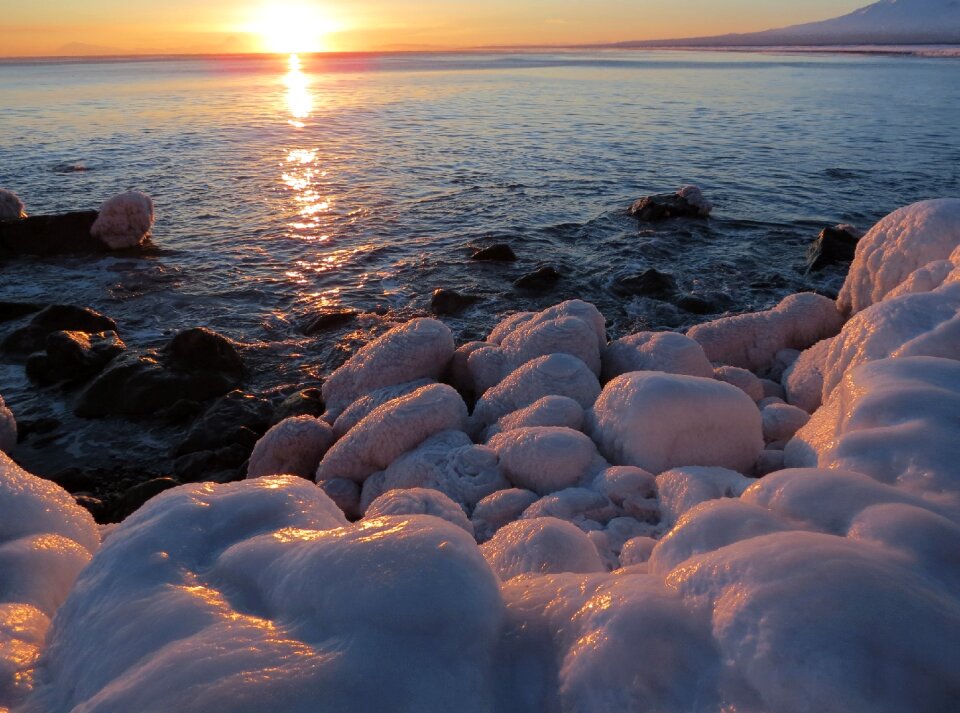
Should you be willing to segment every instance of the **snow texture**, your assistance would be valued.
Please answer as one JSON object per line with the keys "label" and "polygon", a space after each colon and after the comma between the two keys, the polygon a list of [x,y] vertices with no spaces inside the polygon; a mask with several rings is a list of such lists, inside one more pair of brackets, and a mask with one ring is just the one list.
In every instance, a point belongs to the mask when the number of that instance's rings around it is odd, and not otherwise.
{"label": "snow texture", "polygon": [[754,481],[737,472],[722,468],[710,467],[684,467],[670,470],[660,474],[656,480],[660,506],[661,520],[661,529],[667,531],[688,511],[700,503],[714,499],[739,497]]}
{"label": "snow texture", "polygon": [[15,220],[27,217],[25,210],[25,205],[17,194],[9,190],[0,188],[0,220]]}
{"label": "snow texture", "polygon": [[544,517],[552,517],[573,523],[585,530],[595,529],[594,525],[606,524],[617,515],[617,510],[608,497],[596,491],[586,488],[569,488],[541,498],[526,509],[522,515],[522,519],[532,519]]}
{"label": "snow texture", "polygon": [[312,479],[322,458],[334,441],[333,431],[328,424],[311,416],[299,416],[288,418],[278,423],[268,430],[257,442],[250,457],[247,474],[248,479],[271,475],[295,475],[306,478]]}
{"label": "snow texture", "polygon": [[596,466],[599,459],[595,445],[589,437],[578,431],[561,427],[533,427],[516,429],[495,435],[488,444],[497,454],[502,472],[515,487],[528,489],[542,495],[572,487],[589,476],[592,467]]}
{"label": "snow texture", "polygon": [[480,549],[490,566],[502,581],[506,581],[524,573],[546,574],[565,572],[576,572],[585,573],[607,571],[597,551],[587,534],[572,524],[555,518],[546,517],[520,520],[505,525],[488,541]]}
{"label": "snow texture", "polygon": [[718,466],[749,473],[763,447],[760,413],[753,401],[740,389],[717,380],[655,372],[634,372],[619,377],[608,383],[588,416],[590,432],[604,456],[613,464],[636,466],[658,474],[675,466]]}
{"label": "snow texture", "polygon": [[131,248],[140,245],[150,234],[154,221],[154,205],[150,197],[138,191],[129,191],[109,199],[102,204],[98,216],[90,230],[91,234],[113,249]]}
{"label": "snow texture", "polygon": [[756,402],[764,398],[764,392],[763,385],[758,377],[748,370],[729,366],[725,366],[715,369],[713,375],[719,380],[730,384],[739,388],[747,394],[750,398]]}
{"label": "snow texture", "polygon": [[361,485],[355,481],[343,478],[336,478],[320,482],[319,486],[333,501],[349,520],[354,521],[360,519],[363,513],[361,505]]}
{"label": "snow texture", "polygon": [[582,430],[584,419],[584,408],[578,403],[569,397],[552,395],[544,397],[524,408],[509,414],[499,419],[496,424],[487,429],[485,436],[485,441],[498,433],[519,428],[546,426],[564,427],[578,430]]}
{"label": "snow texture", "polygon": [[433,319],[419,318],[398,326],[358,350],[348,361],[329,376],[322,388],[322,393],[329,412],[335,417],[362,396],[382,388],[424,379],[437,380],[447,368],[453,356],[454,344],[452,333],[447,326]]}
{"label": "snow texture", "polygon": [[432,383],[410,394],[388,402],[373,411],[330,448],[317,468],[316,482],[337,478],[348,478],[361,483],[374,472],[385,469],[402,454],[414,448],[432,435],[447,430],[463,430],[467,416],[467,408],[459,394],[450,386]]}
{"label": "snow texture", "polygon": [[609,343],[603,354],[603,379],[607,381],[626,373],[636,371],[657,371],[709,378],[713,377],[714,371],[701,346],[694,340],[686,336],[671,332],[640,332]]}
{"label": "snow texture", "polygon": [[499,491],[488,496],[478,503],[472,514],[472,520],[477,541],[481,543],[490,539],[496,531],[508,523],[519,519],[524,511],[531,505],[538,500],[538,495],[532,491],[514,488]]}
{"label": "snow texture", "polygon": [[723,365],[735,366],[756,372],[768,368],[773,362],[777,353],[784,349],[803,350],[819,341],[833,336],[839,332],[843,324],[843,317],[832,300],[812,293],[800,293],[789,296],[769,311],[726,317],[692,327],[686,334],[702,346],[708,359]]}
{"label": "snow texture", "polygon": [[856,255],[838,299],[840,309],[855,314],[881,301],[918,269],[932,262],[947,259],[960,244],[960,199],[950,198],[925,201],[902,208],[883,218],[858,243]]}
{"label": "snow texture", "polygon": [[443,494],[433,489],[421,488],[390,490],[376,498],[370,505],[365,514],[366,520],[395,515],[428,515],[442,519],[464,530],[473,537],[473,526],[462,507]]}
{"label": "snow texture", "polygon": [[797,406],[811,415],[822,403],[823,379],[823,369],[832,344],[833,339],[827,339],[819,342],[803,352],[798,358],[785,372],[782,379],[787,403]]}
{"label": "snow texture", "polygon": [[769,443],[791,439],[797,431],[805,425],[810,420],[810,414],[798,407],[785,404],[771,404],[761,410],[762,425],[764,440]]}
{"label": "snow texture", "polygon": [[15,418],[12,412],[6,405],[1,395],[0,397],[0,451],[8,453],[13,449],[17,441],[17,426]]}
{"label": "snow texture", "polygon": [[334,436],[338,440],[374,410],[385,403],[414,392],[422,387],[436,382],[430,379],[420,379],[410,382],[384,387],[360,397],[335,418],[333,425]]}

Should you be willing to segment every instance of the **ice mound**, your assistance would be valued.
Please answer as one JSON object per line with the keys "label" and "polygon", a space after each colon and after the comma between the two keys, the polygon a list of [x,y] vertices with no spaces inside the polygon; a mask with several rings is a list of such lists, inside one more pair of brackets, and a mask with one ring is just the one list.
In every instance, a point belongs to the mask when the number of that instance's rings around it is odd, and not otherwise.
{"label": "ice mound", "polygon": [[35,691],[24,709],[33,713],[74,710],[283,712],[332,711],[488,711],[493,707],[490,673],[505,611],[496,581],[470,536],[461,529],[431,516],[383,517],[348,527],[338,509],[316,486],[297,478],[265,478],[222,486],[195,484],[164,493],[119,526],[82,575],[57,617]]}
{"label": "ice mound", "polygon": [[935,261],[948,259],[960,243],[960,199],[947,198],[920,202],[900,209],[883,218],[859,241],[854,261],[838,298],[838,304],[844,311],[856,313],[882,300],[919,268]]}
{"label": "ice mound", "polygon": [[837,335],[843,324],[843,317],[832,300],[812,293],[801,293],[788,296],[774,308],[768,311],[727,317],[695,326],[688,330],[687,335],[701,344],[708,359],[721,364],[757,371],[767,368],[774,360],[778,352],[785,349],[803,350],[821,340]]}
{"label": "ice mound", "polygon": [[933,357],[907,357],[870,362],[848,372],[825,406],[819,409],[788,445],[785,452],[787,466],[833,468],[863,473],[883,482],[899,484],[923,491],[960,493],[960,419],[960,361]]}
{"label": "ice mound", "polygon": [[361,507],[364,511],[370,503],[382,494],[394,489],[429,488],[438,491],[469,510],[473,509],[479,501],[499,490],[509,488],[510,484],[501,473],[496,452],[491,448],[475,445],[464,432],[451,430],[434,434],[414,449],[397,458],[383,471],[374,474],[363,482]]}
{"label": "ice mound", "polygon": [[750,371],[736,367],[726,366],[717,368],[713,372],[713,377],[730,384],[739,388],[743,391],[753,400],[757,402],[764,398],[764,388],[760,379]]}
{"label": "ice mound", "polygon": [[36,664],[42,650],[50,622],[61,603],[66,599],[76,578],[99,546],[100,538],[97,527],[89,513],[77,505],[68,493],[53,483],[30,475],[19,467],[4,453],[0,451],[0,710],[7,710],[21,701],[33,688]]}
{"label": "ice mound", "polygon": [[502,417],[485,432],[486,440],[500,432],[529,427],[548,426],[564,427],[579,430],[583,427],[584,415],[584,408],[576,401],[568,397],[552,395],[544,397],[526,407]]}
{"label": "ice mound", "polygon": [[0,397],[0,451],[8,453],[13,449],[17,441],[17,426],[15,418],[12,412],[6,405],[1,395]]}
{"label": "ice mound", "polygon": [[149,235],[154,222],[154,205],[150,197],[138,191],[129,191],[109,199],[102,204],[97,218],[90,230],[91,234],[105,243],[112,249],[119,249],[135,247],[141,244]]}
{"label": "ice mound", "polygon": [[594,444],[589,437],[578,431],[561,427],[531,427],[511,430],[497,435],[490,440],[489,445],[497,454],[502,472],[513,485],[544,495],[573,486],[590,475],[592,467],[599,465],[598,453]]}
{"label": "ice mound", "polygon": [[323,456],[334,441],[333,430],[325,422],[310,416],[299,416],[288,418],[273,426],[257,442],[250,457],[247,474],[248,479],[270,475],[297,475],[305,478],[312,479]]}
{"label": "ice mound", "polygon": [[799,429],[806,425],[810,418],[810,414],[798,407],[785,404],[771,404],[761,409],[762,426],[764,439],[767,443],[790,440]]}
{"label": "ice mound", "polygon": [[782,380],[787,403],[797,406],[807,412],[812,414],[821,405],[824,378],[823,371],[832,343],[833,339],[827,339],[819,342],[813,346],[801,353],[797,360],[787,368],[783,375]]}
{"label": "ice mound", "polygon": [[474,533],[473,526],[462,507],[443,494],[433,489],[421,488],[390,490],[376,498],[367,509],[364,519],[369,520],[386,516],[413,515],[430,515],[444,520],[464,530],[472,537]]}
{"label": "ice mound", "polygon": [[701,346],[694,340],[686,336],[671,332],[640,332],[612,342],[605,349],[603,355],[603,379],[607,381],[625,373],[636,371],[657,371],[709,378],[714,376],[714,371]]}
{"label": "ice mound", "polygon": [[322,393],[328,409],[334,418],[359,398],[378,389],[424,379],[437,380],[448,367],[454,353],[454,342],[452,334],[447,326],[433,319],[421,318],[399,325],[360,349],[343,365],[331,374],[322,387]]}
{"label": "ice mound", "polygon": [[606,570],[594,545],[584,532],[568,522],[550,517],[520,520],[510,523],[499,529],[493,537],[480,548],[490,566],[503,582],[526,573],[546,574],[565,572],[602,572]]}
{"label": "ice mound", "polygon": [[523,512],[540,497],[532,491],[516,488],[512,488],[498,491],[481,500],[477,505],[471,516],[477,541],[483,543],[490,539],[497,530],[510,522],[520,519]]}
{"label": "ice mound", "polygon": [[754,481],[726,468],[689,466],[670,470],[660,474],[656,479],[661,518],[661,529],[668,530],[688,511],[700,503],[714,499],[739,497]]}
{"label": "ice mound", "polygon": [[447,430],[462,430],[466,424],[467,408],[459,394],[450,385],[432,384],[421,388],[408,395],[390,401],[375,409],[330,448],[316,469],[316,482],[345,477],[361,483],[373,473],[386,468],[405,452],[414,448],[432,435]]}
{"label": "ice mound", "polygon": [[380,388],[360,397],[335,418],[333,428],[336,439],[342,438],[346,433],[375,409],[390,401],[412,393],[422,387],[436,382],[430,379],[420,379],[411,382]]}
{"label": "ice mound", "polygon": [[545,517],[551,517],[570,522],[587,531],[599,529],[601,524],[606,524],[618,514],[618,510],[606,495],[588,488],[568,488],[540,498],[523,512],[522,519],[533,519]]}
{"label": "ice mound", "polygon": [[605,457],[613,464],[636,466],[658,474],[675,466],[717,466],[749,473],[764,447],[760,413],[753,401],[740,389],[717,380],[653,372],[633,372],[616,378],[607,385],[588,416],[590,433]]}
{"label": "ice mound", "polygon": [[0,188],[0,220],[15,220],[27,217],[24,204],[17,194],[9,190]]}

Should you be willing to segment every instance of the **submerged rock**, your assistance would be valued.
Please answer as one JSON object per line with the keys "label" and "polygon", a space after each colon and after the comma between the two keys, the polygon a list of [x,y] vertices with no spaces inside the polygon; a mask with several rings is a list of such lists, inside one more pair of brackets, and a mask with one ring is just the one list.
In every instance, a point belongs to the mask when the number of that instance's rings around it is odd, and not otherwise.
{"label": "submerged rock", "polygon": [[439,288],[434,291],[431,298],[430,308],[433,313],[437,315],[455,315],[478,301],[482,298],[474,295],[463,294],[453,290]]}
{"label": "submerged rock", "polygon": [[207,410],[194,424],[176,451],[178,455],[206,450],[213,450],[236,443],[242,443],[248,440],[246,429],[260,435],[267,429],[272,412],[271,404],[267,400],[236,389],[213,403]]}
{"label": "submerged rock", "polygon": [[0,256],[47,256],[76,253],[105,253],[111,250],[109,245],[91,234],[91,229],[98,217],[98,212],[91,210],[44,216],[32,216],[16,220],[0,220]]}
{"label": "submerged rock", "polygon": [[535,291],[546,291],[552,288],[558,283],[562,276],[553,266],[547,266],[538,269],[521,277],[514,282],[514,286],[520,289]]}
{"label": "submerged rock", "polygon": [[174,336],[165,349],[171,367],[188,371],[206,370],[240,374],[243,369],[242,360],[233,342],[220,334],[203,327],[184,330]]}
{"label": "submerged rock", "polygon": [[346,325],[355,320],[359,313],[357,311],[348,309],[339,309],[337,310],[328,310],[322,311],[309,315],[302,330],[305,335],[310,336],[320,332]]}
{"label": "submerged rock", "polygon": [[93,334],[76,331],[56,331],[47,336],[45,344],[46,352],[31,355],[26,364],[26,373],[30,379],[42,384],[49,384],[61,382],[77,382],[90,378],[104,369],[110,361],[126,350],[126,346],[115,331],[106,331]]}
{"label": "submerged rock", "polygon": [[682,186],[676,193],[668,194],[660,194],[639,198],[630,208],[630,215],[640,221],[647,222],[655,222],[677,217],[703,218],[708,217],[712,209],[712,205],[704,199],[700,190],[695,186]]}
{"label": "submerged rock", "polygon": [[612,288],[616,294],[628,297],[638,295],[651,297],[657,299],[667,299],[675,293],[677,286],[675,278],[671,275],[651,268],[641,273],[621,277],[614,281]]}
{"label": "submerged rock", "polygon": [[499,243],[478,249],[472,254],[471,259],[479,261],[490,261],[509,262],[516,261],[517,257],[512,248],[507,244],[503,243]]}
{"label": "submerged rock", "polygon": [[807,272],[815,272],[833,264],[851,263],[854,258],[857,244],[862,234],[851,225],[839,225],[823,229],[818,238],[811,246],[807,254]]}
{"label": "submerged rock", "polygon": [[322,395],[321,389],[311,387],[296,392],[287,397],[279,404],[275,406],[271,420],[271,426],[291,417],[307,415],[317,417],[321,416],[325,410],[325,405]]}
{"label": "submerged rock", "polygon": [[19,354],[27,354],[44,349],[47,337],[54,332],[64,331],[81,332],[92,334],[104,332],[119,332],[115,321],[89,308],[67,305],[50,305],[38,313],[27,326],[16,330],[7,336],[0,347],[5,352]]}

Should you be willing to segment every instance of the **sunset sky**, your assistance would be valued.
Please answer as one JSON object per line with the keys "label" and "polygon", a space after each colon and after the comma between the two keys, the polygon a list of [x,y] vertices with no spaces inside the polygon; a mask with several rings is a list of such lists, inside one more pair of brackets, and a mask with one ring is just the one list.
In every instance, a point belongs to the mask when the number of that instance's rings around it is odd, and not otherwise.
{"label": "sunset sky", "polygon": [[396,0],[175,0],[136,4],[125,0],[46,0],[30,3],[0,0],[0,56],[163,52],[360,51],[385,49],[456,48],[492,45],[569,44],[679,37],[753,31],[835,16],[863,6],[864,0],[654,0],[422,0],[413,3]]}

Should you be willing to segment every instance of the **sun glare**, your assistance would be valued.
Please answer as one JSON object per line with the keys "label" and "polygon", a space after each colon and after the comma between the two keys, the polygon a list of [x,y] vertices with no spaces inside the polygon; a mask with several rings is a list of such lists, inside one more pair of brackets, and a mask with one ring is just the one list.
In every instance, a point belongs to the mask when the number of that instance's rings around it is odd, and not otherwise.
{"label": "sun glare", "polygon": [[270,2],[262,7],[251,30],[260,36],[262,49],[267,52],[287,54],[321,52],[329,50],[328,35],[337,30],[337,25],[320,5],[307,2],[296,3]]}

